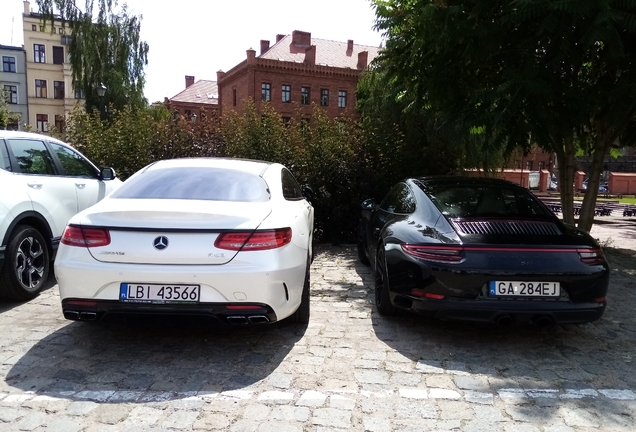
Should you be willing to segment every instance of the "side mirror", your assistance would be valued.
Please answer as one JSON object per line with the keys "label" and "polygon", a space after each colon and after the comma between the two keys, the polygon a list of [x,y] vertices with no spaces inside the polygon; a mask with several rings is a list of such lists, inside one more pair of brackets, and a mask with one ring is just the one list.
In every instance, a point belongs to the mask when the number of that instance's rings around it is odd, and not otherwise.
{"label": "side mirror", "polygon": [[372,198],[371,198],[363,201],[361,205],[362,210],[373,210],[375,207],[375,200]]}
{"label": "side mirror", "polygon": [[315,196],[315,195],[311,187],[307,184],[305,184],[302,189],[303,196],[309,201],[311,201]]}
{"label": "side mirror", "polygon": [[101,169],[100,176],[102,180],[106,181],[115,179],[117,177],[115,172],[113,168],[109,167],[107,167]]}

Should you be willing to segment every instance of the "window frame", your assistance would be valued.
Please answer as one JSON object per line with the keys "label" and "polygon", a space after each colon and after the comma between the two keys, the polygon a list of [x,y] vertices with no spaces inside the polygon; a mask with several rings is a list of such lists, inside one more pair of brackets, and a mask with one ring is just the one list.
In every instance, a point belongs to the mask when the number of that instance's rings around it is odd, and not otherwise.
{"label": "window frame", "polygon": [[36,130],[40,131],[41,132],[48,132],[48,114],[36,114]]}
{"label": "window frame", "polygon": [[54,99],[64,99],[65,97],[65,85],[64,81],[54,81]]}
{"label": "window frame", "polygon": [[33,44],[34,54],[34,63],[46,63],[46,46],[43,44]]}
{"label": "window frame", "polygon": [[64,64],[64,48],[60,46],[54,46],[52,47],[53,55],[53,64],[57,64],[60,65]]}
{"label": "window frame", "polygon": [[261,85],[261,100],[263,101],[270,102],[271,100],[271,83],[266,82],[262,82]]}
{"label": "window frame", "polygon": [[338,93],[338,108],[346,108],[347,106],[347,91],[345,90],[339,90]]}
{"label": "window frame", "polygon": [[311,101],[311,88],[308,86],[302,86],[301,89],[301,105],[310,105]]}
{"label": "window frame", "polygon": [[283,84],[281,87],[281,99],[282,103],[291,103],[291,85]]}
{"label": "window frame", "polygon": [[329,106],[329,89],[325,88],[323,88],[319,91],[321,91],[320,100],[320,105],[323,106]]}
{"label": "window frame", "polygon": [[[3,65],[2,70],[3,72],[12,73],[17,73],[17,60],[15,56],[2,55],[2,61]],[[9,60],[13,60],[12,62]],[[13,70],[10,69],[12,68]]]}
{"label": "window frame", "polygon": [[35,97],[38,98],[47,98],[47,87],[48,85],[47,80],[37,79],[35,79]]}
{"label": "window frame", "polygon": [[17,85],[4,84],[3,90],[7,93],[7,99],[6,99],[8,104],[18,104],[18,94]]}

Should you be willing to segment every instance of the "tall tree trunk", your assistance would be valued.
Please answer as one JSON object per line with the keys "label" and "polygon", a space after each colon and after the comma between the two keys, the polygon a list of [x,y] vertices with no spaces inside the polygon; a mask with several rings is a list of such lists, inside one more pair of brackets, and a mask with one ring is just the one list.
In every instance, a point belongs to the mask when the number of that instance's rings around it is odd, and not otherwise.
{"label": "tall tree trunk", "polygon": [[597,199],[604,159],[610,148],[613,140],[609,138],[604,125],[598,123],[592,157],[592,162],[588,176],[588,183],[581,209],[578,225],[579,228],[589,232],[593,225]]}
{"label": "tall tree trunk", "polygon": [[563,221],[568,224],[575,225],[574,212],[574,190],[573,186],[575,169],[575,159],[576,149],[574,143],[573,137],[568,137],[563,142],[562,150],[557,151],[557,159],[559,166],[559,187],[562,209]]}

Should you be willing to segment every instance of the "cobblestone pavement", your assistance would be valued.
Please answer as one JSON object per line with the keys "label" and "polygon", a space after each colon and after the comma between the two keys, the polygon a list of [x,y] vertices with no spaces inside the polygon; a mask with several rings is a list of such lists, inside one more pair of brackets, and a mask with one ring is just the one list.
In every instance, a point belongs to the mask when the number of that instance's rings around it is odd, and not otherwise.
{"label": "cobblestone pavement", "polygon": [[636,422],[636,293],[636,257],[614,251],[608,253],[613,273],[606,314],[599,322],[577,326],[561,326],[548,330],[443,323],[414,316],[391,318],[379,317],[373,305],[372,277],[368,268],[356,262],[354,248],[322,247],[312,267],[312,318],[308,327],[282,323],[256,327],[221,327],[193,321],[157,320],[150,322],[117,320],[98,324],[66,321],[62,318],[57,285],[28,303],[0,303],[0,431],[160,431],[185,430],[264,431],[500,431],[535,432],[634,431]]}

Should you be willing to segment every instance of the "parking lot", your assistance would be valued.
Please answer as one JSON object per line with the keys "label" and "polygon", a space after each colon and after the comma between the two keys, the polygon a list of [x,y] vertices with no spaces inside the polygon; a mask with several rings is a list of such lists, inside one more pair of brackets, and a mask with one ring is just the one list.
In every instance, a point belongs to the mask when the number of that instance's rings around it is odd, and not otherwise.
{"label": "parking lot", "polygon": [[386,318],[378,315],[373,304],[373,280],[369,268],[357,263],[354,247],[320,246],[312,270],[312,319],[308,326],[281,323],[273,325],[248,327],[218,327],[204,321],[166,319],[148,321],[115,319],[105,323],[70,322],[62,318],[58,291],[53,279],[45,293],[28,303],[0,303],[0,430],[55,431],[220,430],[237,431],[423,431],[434,430],[475,431],[633,431],[636,420],[636,292],[636,255],[614,250],[607,253],[613,270],[606,314],[599,322],[577,326],[562,326],[545,330],[436,322],[413,316]]}

